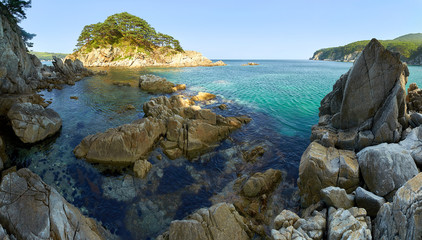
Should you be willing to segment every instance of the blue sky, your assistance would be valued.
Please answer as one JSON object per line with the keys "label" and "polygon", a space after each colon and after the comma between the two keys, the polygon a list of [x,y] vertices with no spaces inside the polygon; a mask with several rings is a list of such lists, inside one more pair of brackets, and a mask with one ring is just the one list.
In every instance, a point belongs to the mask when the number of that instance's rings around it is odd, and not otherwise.
{"label": "blue sky", "polygon": [[171,35],[180,41],[184,50],[196,50],[213,59],[306,59],[312,56],[313,52],[320,48],[344,45],[353,41],[373,38],[390,39],[409,33],[422,32],[422,0],[348,0],[293,0],[289,1],[279,0],[243,1],[217,0],[208,1],[196,0],[189,1],[145,0],[75,0],[71,1],[53,0],[32,0],[32,8],[27,9],[27,19],[22,21],[21,26],[29,32],[38,34],[33,40],[35,51],[42,51],[70,53],[74,48],[83,26],[105,20],[107,16],[125,11],[145,19],[158,31]]}

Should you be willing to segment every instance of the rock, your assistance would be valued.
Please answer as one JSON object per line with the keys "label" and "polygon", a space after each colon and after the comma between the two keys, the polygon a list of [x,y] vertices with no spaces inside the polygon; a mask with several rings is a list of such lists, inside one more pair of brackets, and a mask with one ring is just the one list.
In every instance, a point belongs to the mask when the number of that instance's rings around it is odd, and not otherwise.
{"label": "rock", "polygon": [[198,210],[183,220],[178,220],[172,221],[170,226],[169,231],[158,237],[157,239],[164,239],[209,240],[244,239],[251,239],[250,230],[244,222],[243,217],[237,212],[232,204],[220,203],[210,207],[209,209],[203,208]]}
{"label": "rock", "polygon": [[374,239],[420,239],[422,235],[422,221],[421,223],[422,215],[422,203],[420,200],[422,197],[422,173],[420,173],[404,184],[395,194],[393,202],[384,204],[379,211],[375,220],[374,233]]}
{"label": "rock", "polygon": [[324,121],[313,128],[311,141],[316,140],[323,141],[322,137],[329,133],[337,137],[330,137],[333,141],[330,146],[334,146],[341,149],[357,150],[358,151],[367,146],[373,145],[385,142],[399,142],[402,131],[407,128],[407,121],[408,117],[406,113],[405,87],[409,73],[407,66],[401,62],[398,55],[392,53],[384,48],[376,39],[372,39],[355,62],[352,68],[337,81],[333,87],[333,91],[326,95],[321,102],[320,113],[320,117],[324,117]]}
{"label": "rock", "polygon": [[97,75],[104,76],[108,75],[108,72],[104,70],[100,70],[98,71],[94,71],[94,74]]}
{"label": "rock", "polygon": [[163,121],[152,118],[146,118],[138,123],[126,124],[116,128],[109,129],[105,132],[87,136],[81,142],[74,150],[75,157],[84,158],[90,162],[114,164],[127,164],[134,163],[141,158],[146,157],[149,152],[154,146],[157,141],[165,134],[166,129]]}
{"label": "rock", "polygon": [[5,152],[5,145],[1,136],[0,137],[0,171],[2,171],[4,167],[4,164],[7,160],[7,156]]}
{"label": "rock", "polygon": [[135,110],[136,108],[134,105],[130,104],[129,104],[125,106],[125,110]]}
{"label": "rock", "polygon": [[276,218],[274,224],[275,228],[271,232],[273,239],[312,239],[319,240],[323,238],[326,228],[326,209],[320,212],[314,210],[313,215],[305,219],[299,217],[294,213],[288,210],[283,210]]}
{"label": "rock", "polygon": [[317,202],[321,199],[320,190],[330,186],[336,186],[345,189],[349,194],[359,186],[359,166],[354,152],[345,150],[339,150],[331,147],[327,148],[316,142],[312,142],[303,154],[300,163],[298,185],[302,199],[302,203],[305,207]]}
{"label": "rock", "polygon": [[385,196],[401,187],[405,182],[415,176],[418,172],[416,165],[409,151],[405,149],[398,144],[389,144],[385,143],[379,145],[365,148],[357,154],[360,169],[363,178],[369,190],[379,196]]}
{"label": "rock", "polygon": [[246,63],[248,64],[243,64],[240,66],[251,66],[260,65],[258,63],[250,62]]}
{"label": "rock", "polygon": [[176,90],[186,89],[186,85],[179,85],[175,86],[173,83],[168,81],[164,78],[159,77],[159,76],[149,74],[147,75],[141,75],[139,79],[139,86],[142,90],[154,93],[172,93],[178,91]]}
{"label": "rock", "polygon": [[76,96],[70,96],[70,99],[78,100],[78,97]]}
{"label": "rock", "polygon": [[253,149],[249,151],[243,151],[242,153],[243,159],[247,162],[252,162],[252,163],[256,162],[257,158],[259,158],[263,156],[266,150],[262,146],[258,146]]}
{"label": "rock", "polygon": [[53,188],[45,184],[38,176],[27,169],[20,169],[19,171],[8,174],[2,180],[0,187],[0,223],[9,233],[15,236],[19,239],[113,239],[113,236],[93,219],[83,216],[79,210],[70,204]]}
{"label": "rock", "polygon": [[112,84],[116,86],[124,87],[123,86],[131,87],[131,84],[127,82],[113,82]]}
{"label": "rock", "polygon": [[414,128],[419,127],[422,123],[422,114],[415,112],[410,115],[410,119],[409,124]]}
{"label": "rock", "polygon": [[269,169],[263,173],[257,172],[259,173],[256,173],[248,179],[245,183],[242,188],[242,192],[244,196],[249,197],[255,197],[269,192],[276,187],[279,182],[281,179],[282,175],[280,170]]}
{"label": "rock", "polygon": [[227,109],[227,105],[226,104],[222,104],[217,107],[222,110],[226,110]]}
{"label": "rock", "polygon": [[408,110],[413,112],[422,113],[422,89],[419,89],[416,83],[412,83],[409,85],[408,92],[408,93],[406,97],[406,101]]}
{"label": "rock", "polygon": [[164,149],[164,153],[172,159],[178,158],[183,155],[189,158],[193,158],[200,155],[205,152],[214,147],[222,140],[228,136],[231,132],[241,127],[243,123],[248,123],[251,119],[243,116],[235,117],[223,117],[214,113],[207,109],[202,109],[198,106],[192,106],[192,102],[180,95],[175,95],[168,98],[163,96],[152,99],[143,105],[143,109],[146,116],[154,118],[161,119],[167,123],[166,141],[163,141],[161,145]]}
{"label": "rock", "polygon": [[367,212],[368,216],[375,217],[376,217],[377,214],[382,205],[385,203],[385,199],[370,192],[360,187],[359,186],[356,190],[355,200],[357,207],[362,208],[364,208]]}
{"label": "rock", "polygon": [[9,21],[8,14],[5,9],[0,9],[0,95],[5,94],[17,94],[30,93],[37,88],[42,77],[41,70],[41,63],[35,56],[28,54],[26,46],[20,34],[21,30],[15,21]]}
{"label": "rock", "polygon": [[337,187],[330,186],[321,190],[321,192],[322,200],[329,206],[336,207],[334,208],[339,208],[348,209],[353,207],[354,205],[354,201],[355,199],[353,195],[348,195],[344,189]]}
{"label": "rock", "polygon": [[349,239],[372,239],[371,230],[370,224],[367,223],[368,219],[366,217],[366,211],[362,208],[357,208],[355,207],[348,210],[331,208],[329,209],[328,226],[328,240]]}
{"label": "rock", "polygon": [[23,143],[33,143],[44,139],[58,132],[62,125],[62,121],[59,115],[54,110],[50,109],[45,109],[41,106],[36,104],[26,103],[19,103],[12,106],[7,115],[10,120],[13,129],[15,133],[20,139]]}
{"label": "rock", "polygon": [[300,218],[297,214],[291,211],[287,210],[283,210],[275,219],[274,222],[274,226],[276,229],[285,228],[290,227],[288,226],[293,226],[297,220],[301,219]]}
{"label": "rock", "polygon": [[140,68],[138,67],[186,67],[209,66],[225,66],[226,64],[222,61],[213,62],[198,52],[190,51],[179,52],[175,51],[168,52],[168,50],[164,48],[159,48],[152,50],[152,52],[148,54],[144,52],[144,49],[135,48],[132,52],[127,52],[127,48],[122,48],[115,46],[111,47],[94,49],[88,52],[84,51],[78,51],[68,56],[69,58],[81,60],[85,66],[92,67],[111,67],[115,66]]}
{"label": "rock", "polygon": [[216,95],[209,93],[203,92],[199,92],[197,95],[191,98],[192,101],[208,101],[213,99],[216,98]]}
{"label": "rock", "polygon": [[135,161],[133,169],[134,172],[136,177],[143,178],[145,178],[148,173],[152,167],[152,164],[146,160],[138,160],[136,161]]}

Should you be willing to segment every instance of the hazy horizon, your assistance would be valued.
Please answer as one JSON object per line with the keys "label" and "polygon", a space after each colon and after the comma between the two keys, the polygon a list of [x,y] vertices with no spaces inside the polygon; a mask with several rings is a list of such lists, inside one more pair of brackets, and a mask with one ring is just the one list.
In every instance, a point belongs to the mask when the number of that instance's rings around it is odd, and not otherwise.
{"label": "hazy horizon", "polygon": [[[32,2],[32,8],[27,9],[27,18],[19,24],[27,31],[38,35],[32,40],[35,46],[29,50],[47,52],[71,53],[82,28],[86,25],[104,21],[110,15],[125,11],[142,18],[158,31],[168,34],[179,40],[184,49],[198,51],[210,59],[243,60],[277,60],[281,59],[302,60],[309,59],[317,49],[344,45],[354,41],[375,38],[384,40],[392,39],[405,34],[422,32],[420,24],[422,20],[422,1],[414,0],[406,0],[399,3],[390,0],[341,2],[332,0],[314,1],[301,0],[292,2],[273,1],[223,1],[219,0],[210,2],[178,1],[140,1],[122,0],[117,2],[109,0],[101,1],[61,1],[46,0]],[[403,5],[406,14],[395,14]]]}

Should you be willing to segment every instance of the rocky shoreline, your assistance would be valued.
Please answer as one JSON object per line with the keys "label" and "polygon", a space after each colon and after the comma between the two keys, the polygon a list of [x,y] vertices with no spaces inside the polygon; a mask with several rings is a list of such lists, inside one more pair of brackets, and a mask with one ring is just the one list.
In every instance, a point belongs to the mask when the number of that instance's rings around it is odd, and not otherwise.
{"label": "rocky shoreline", "polygon": [[198,52],[194,51],[188,51],[173,53],[171,54],[161,53],[160,50],[156,50],[152,53],[148,54],[140,52],[136,49],[131,53],[126,53],[128,52],[118,47],[111,47],[105,48],[94,49],[87,53],[83,52],[76,52],[67,56],[66,58],[74,60],[78,59],[87,67],[129,67],[133,68],[146,67],[193,67],[204,66],[208,67],[215,66],[225,66],[226,64],[222,61],[213,62]]}

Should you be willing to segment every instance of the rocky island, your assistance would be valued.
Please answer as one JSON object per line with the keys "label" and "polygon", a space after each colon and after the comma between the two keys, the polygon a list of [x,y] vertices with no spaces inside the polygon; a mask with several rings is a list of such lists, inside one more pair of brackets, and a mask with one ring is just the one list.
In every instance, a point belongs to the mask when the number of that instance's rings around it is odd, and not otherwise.
{"label": "rocky island", "polygon": [[[69,59],[79,59],[85,66],[92,67],[183,67],[210,66],[223,66],[226,64],[221,61],[213,62],[198,52],[192,51],[185,51],[180,45],[179,41],[168,35],[157,32],[145,20],[125,12],[108,16],[104,22],[85,26],[78,40],[78,50],[67,57]],[[106,33],[103,29],[107,29]]]}

